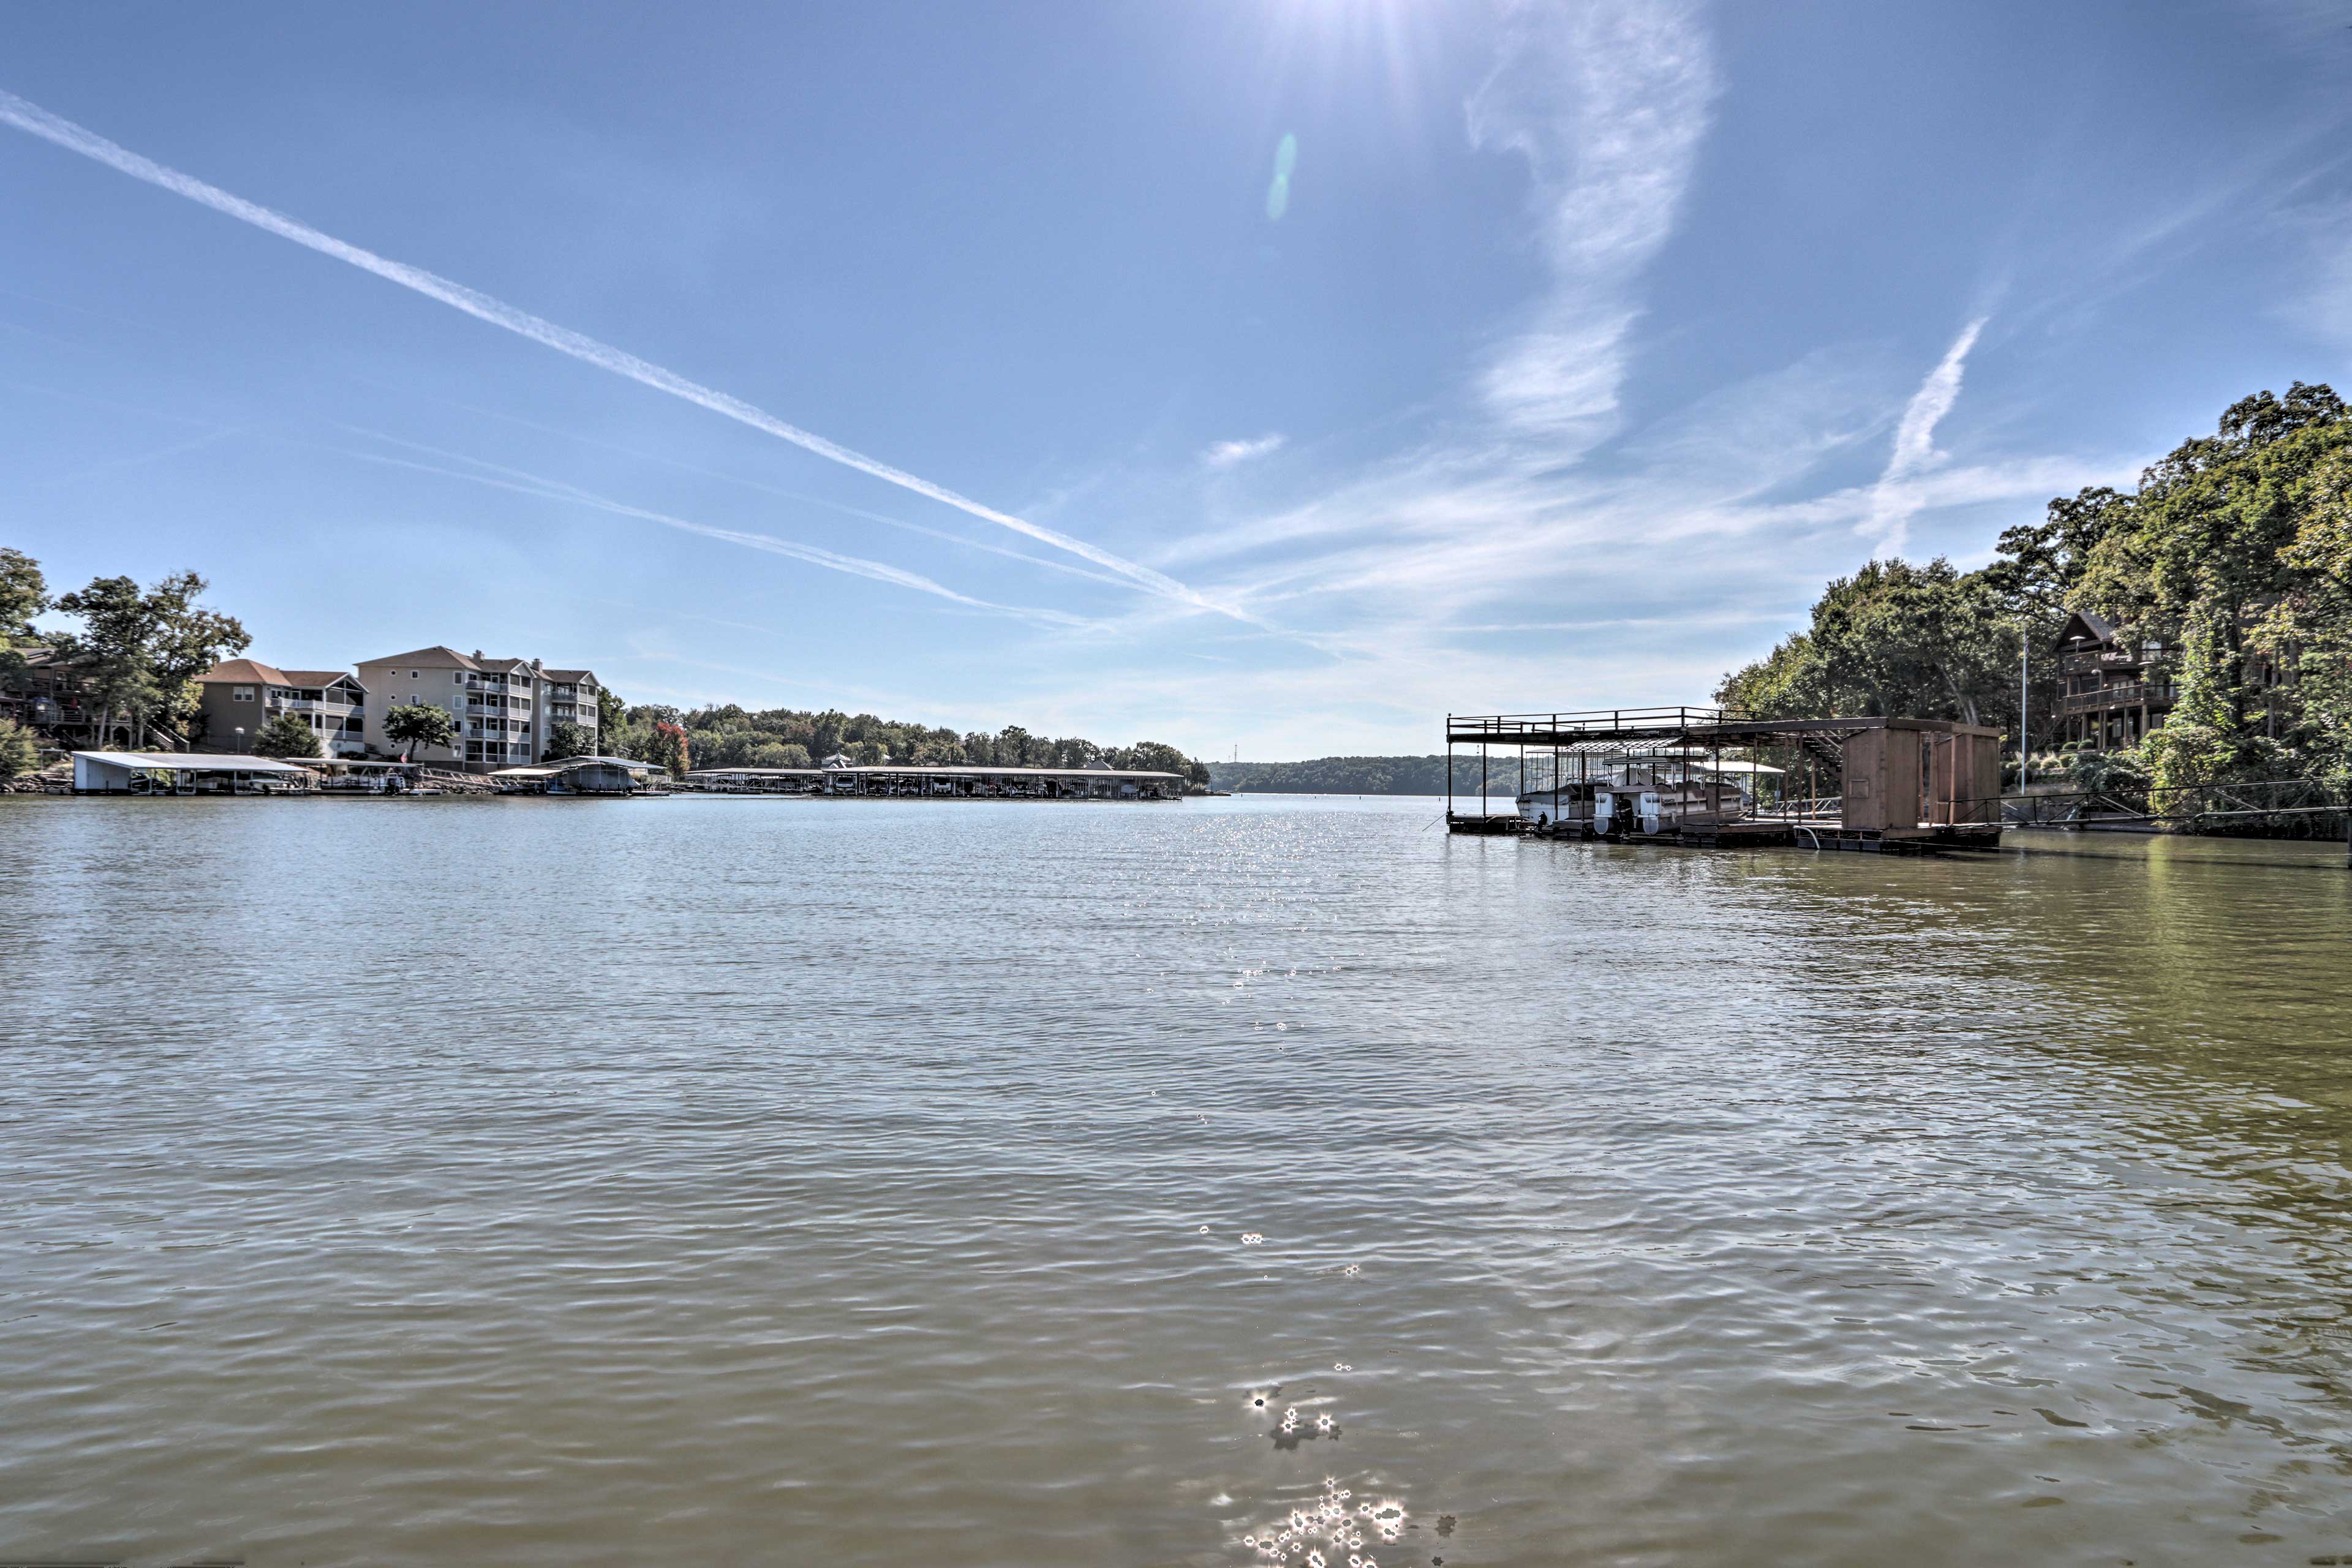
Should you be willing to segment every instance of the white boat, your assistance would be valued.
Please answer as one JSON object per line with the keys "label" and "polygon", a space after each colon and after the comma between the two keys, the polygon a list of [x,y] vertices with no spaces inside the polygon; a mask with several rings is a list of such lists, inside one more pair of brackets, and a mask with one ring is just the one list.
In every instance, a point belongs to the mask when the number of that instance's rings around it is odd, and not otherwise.
{"label": "white boat", "polygon": [[1531,831],[1647,837],[1689,826],[1718,826],[1753,815],[1752,780],[1759,773],[1777,773],[1780,770],[1744,761],[1712,761],[1705,755],[1664,754],[1581,759],[1583,777],[1560,777],[1554,784],[1525,790],[1516,799],[1519,818]]}

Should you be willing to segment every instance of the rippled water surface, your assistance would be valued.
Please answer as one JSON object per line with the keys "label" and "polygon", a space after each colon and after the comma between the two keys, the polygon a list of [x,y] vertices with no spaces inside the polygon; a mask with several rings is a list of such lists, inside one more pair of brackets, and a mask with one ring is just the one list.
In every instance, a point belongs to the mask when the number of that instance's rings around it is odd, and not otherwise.
{"label": "rippled water surface", "polygon": [[1235,1563],[1579,1564],[2302,1563],[2352,1552],[2352,881],[2338,847],[2053,840],[1979,860],[1695,853],[1447,837],[1433,803],[1303,799],[1123,806],[767,801],[116,801],[0,798],[0,1556],[331,1563]]}

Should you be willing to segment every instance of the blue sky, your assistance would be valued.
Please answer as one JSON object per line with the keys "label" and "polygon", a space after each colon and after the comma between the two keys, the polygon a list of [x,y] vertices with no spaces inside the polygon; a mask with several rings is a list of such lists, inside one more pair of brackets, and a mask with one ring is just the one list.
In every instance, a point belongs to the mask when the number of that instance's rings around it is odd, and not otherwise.
{"label": "blue sky", "polygon": [[1250,5],[10,7],[0,10],[0,540],[40,557],[56,585],[196,567],[273,663],[329,668],[433,641],[592,667],[632,700],[829,707],[1266,759],[1434,749],[1441,713],[1692,700],[1797,622],[1824,580],[1885,552],[1981,562],[2000,529],[2085,483],[2121,482],[2242,394],[2299,379],[2352,382],[2352,18],[2325,5],[1506,6],[1298,0]]}

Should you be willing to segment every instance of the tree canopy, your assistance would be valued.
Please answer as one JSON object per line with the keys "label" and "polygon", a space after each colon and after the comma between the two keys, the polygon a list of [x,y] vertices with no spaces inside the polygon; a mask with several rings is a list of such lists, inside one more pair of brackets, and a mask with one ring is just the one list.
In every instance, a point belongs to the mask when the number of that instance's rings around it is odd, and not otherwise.
{"label": "tree canopy", "polygon": [[574,721],[558,719],[548,725],[545,756],[551,759],[561,759],[590,754],[591,745],[587,731]]}
{"label": "tree canopy", "polygon": [[428,747],[452,747],[457,738],[457,721],[447,710],[435,704],[415,702],[392,706],[386,710],[383,726],[387,741],[404,747],[405,756],[413,761],[418,749]]}
{"label": "tree canopy", "polygon": [[38,763],[38,752],[33,731],[7,719],[0,719],[0,784],[5,784],[22,774],[34,771]]}
{"label": "tree canopy", "polygon": [[44,574],[34,559],[13,548],[0,547],[0,679],[15,685],[23,676],[23,649],[37,640],[31,621],[51,606]]}
{"label": "tree canopy", "polygon": [[2329,386],[2294,382],[2284,396],[2264,390],[2230,405],[2211,436],[2189,438],[2144,471],[2134,490],[2094,487],[2050,501],[2042,520],[2006,530],[1989,565],[1964,574],[1948,563],[1878,562],[1829,585],[1806,627],[1722,681],[1717,700],[1772,717],[1895,713],[2019,727],[2017,677],[2021,637],[2035,649],[2028,728],[2046,724],[2058,693],[2051,649],[2069,610],[2095,610],[2130,644],[2168,649],[2177,693],[2172,713],[2145,745],[2147,771],[2159,785],[2255,777],[2352,778],[2352,414]]}
{"label": "tree canopy", "polygon": [[264,757],[285,759],[315,759],[323,755],[323,748],[318,735],[303,719],[290,712],[282,712],[261,727],[252,743],[253,753]]}
{"label": "tree canopy", "polygon": [[1129,746],[1105,746],[1081,737],[1047,738],[1013,724],[992,734],[884,720],[875,715],[782,709],[752,710],[730,704],[688,711],[657,705],[630,707],[605,731],[605,745],[619,754],[666,763],[657,741],[660,725],[676,725],[682,731],[694,767],[807,767],[840,753],[861,764],[898,763],[948,765],[1082,767],[1097,762],[1116,768],[1171,772],[1205,784],[1208,768],[1166,743],[1144,740]]}
{"label": "tree canopy", "polygon": [[129,576],[93,579],[86,587],[58,597],[52,607],[82,622],[81,629],[53,639],[58,654],[73,662],[88,693],[106,712],[124,714],[136,726],[142,746],[152,725],[185,723],[200,700],[194,678],[228,656],[244,650],[251,642],[240,623],[197,602],[209,584],[192,570],[169,575],[143,593]]}

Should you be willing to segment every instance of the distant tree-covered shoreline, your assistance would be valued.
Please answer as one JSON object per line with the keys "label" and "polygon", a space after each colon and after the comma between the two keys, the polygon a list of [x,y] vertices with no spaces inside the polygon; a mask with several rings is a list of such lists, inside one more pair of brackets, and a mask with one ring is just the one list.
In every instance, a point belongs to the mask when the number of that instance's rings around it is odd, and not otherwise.
{"label": "distant tree-covered shoreline", "polygon": [[[1339,756],[1289,763],[1210,763],[1207,767],[1212,787],[1241,793],[1263,793],[1444,796],[1448,793],[1444,755],[1421,756]],[[1517,753],[1496,751],[1490,762],[1486,776],[1490,794],[1513,794],[1517,786]],[[1480,762],[1475,753],[1454,758],[1453,793],[1475,797],[1480,793]]]}
{"label": "distant tree-covered shoreline", "polygon": [[660,761],[674,767],[680,731],[688,767],[807,768],[838,753],[859,764],[1086,767],[1091,765],[1178,773],[1190,783],[1206,785],[1211,776],[1207,766],[1163,742],[1141,741],[1127,746],[1105,745],[1083,737],[1049,737],[1013,724],[993,733],[891,721],[868,713],[782,709],[751,710],[730,704],[688,710],[652,705],[625,708],[606,737],[606,749],[618,755]]}

